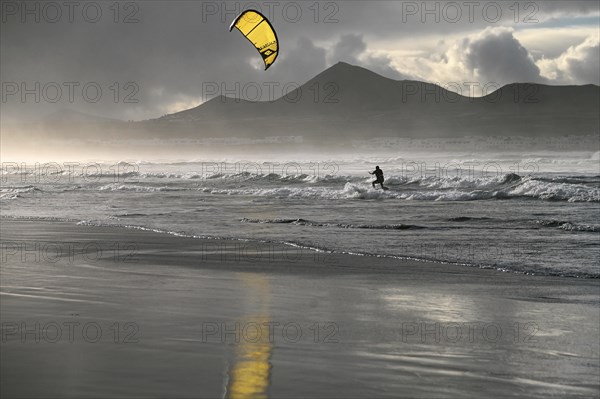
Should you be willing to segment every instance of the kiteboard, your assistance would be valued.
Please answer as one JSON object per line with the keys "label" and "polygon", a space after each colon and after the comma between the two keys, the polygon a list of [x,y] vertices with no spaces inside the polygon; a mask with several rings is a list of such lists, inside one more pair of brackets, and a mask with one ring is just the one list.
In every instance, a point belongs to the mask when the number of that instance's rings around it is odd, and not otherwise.
{"label": "kiteboard", "polygon": [[383,190],[385,191],[389,190],[389,187],[387,187],[383,186]]}

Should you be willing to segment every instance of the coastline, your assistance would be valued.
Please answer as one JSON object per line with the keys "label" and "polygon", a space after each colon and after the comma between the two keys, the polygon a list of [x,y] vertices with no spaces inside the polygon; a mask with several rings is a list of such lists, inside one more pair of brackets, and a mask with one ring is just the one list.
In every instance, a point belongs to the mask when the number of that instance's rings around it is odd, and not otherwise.
{"label": "coastline", "polygon": [[[278,397],[318,396],[339,397],[478,397],[485,395],[508,397],[582,397],[599,396],[600,346],[598,342],[600,280],[526,275],[458,265],[320,252],[278,244],[199,239],[133,229],[85,226],[67,222],[1,219],[2,250],[1,288],[2,350],[2,397],[100,397],[111,395],[122,397],[232,397],[241,392]],[[309,387],[301,381],[313,380]]]}

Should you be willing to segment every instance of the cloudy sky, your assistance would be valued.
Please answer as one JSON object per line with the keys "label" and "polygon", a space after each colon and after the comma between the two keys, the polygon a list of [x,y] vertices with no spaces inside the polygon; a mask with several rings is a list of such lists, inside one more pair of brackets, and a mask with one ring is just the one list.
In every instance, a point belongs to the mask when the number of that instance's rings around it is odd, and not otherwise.
{"label": "cloudy sky", "polygon": [[[599,36],[600,6],[598,1],[460,1],[456,2],[356,1],[237,2],[153,1],[42,2],[2,1],[0,70],[2,85],[2,123],[35,118],[63,109],[71,109],[95,115],[128,120],[154,118],[198,105],[216,93],[248,99],[277,97],[339,61],[363,66],[389,78],[422,80],[461,89],[462,94],[481,95],[484,87],[495,87],[514,82],[532,82],[560,85],[600,84]],[[257,9],[270,18],[278,34],[281,51],[277,62],[266,72],[258,54],[238,31],[229,32],[229,25],[238,13],[247,8]]]}

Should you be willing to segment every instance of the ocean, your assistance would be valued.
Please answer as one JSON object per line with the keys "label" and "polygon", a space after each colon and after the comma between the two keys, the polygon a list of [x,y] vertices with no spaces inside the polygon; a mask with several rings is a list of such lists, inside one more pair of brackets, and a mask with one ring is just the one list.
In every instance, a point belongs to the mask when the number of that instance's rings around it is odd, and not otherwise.
{"label": "ocean", "polygon": [[[83,224],[120,226],[153,230],[186,236],[224,238],[243,243],[247,240],[290,244],[291,251],[317,250],[322,253],[339,252],[365,256],[364,268],[369,268],[368,256],[396,257],[464,265],[470,267],[493,268],[507,272],[600,279],[600,158],[598,152],[548,153],[530,154],[408,154],[373,157],[363,154],[346,154],[337,158],[308,160],[299,154],[297,159],[201,159],[170,161],[73,162],[31,163],[3,162],[0,201],[3,218],[35,218],[74,221]],[[384,172],[387,191],[370,186],[375,177],[368,174],[377,164]]]}

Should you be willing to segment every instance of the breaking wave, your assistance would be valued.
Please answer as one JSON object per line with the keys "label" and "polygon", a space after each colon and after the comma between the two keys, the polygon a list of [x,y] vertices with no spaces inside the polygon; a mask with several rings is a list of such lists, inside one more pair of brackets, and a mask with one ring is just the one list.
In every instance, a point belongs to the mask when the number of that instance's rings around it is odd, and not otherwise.
{"label": "breaking wave", "polygon": [[600,189],[586,180],[585,184],[569,182],[555,181],[530,177],[524,177],[514,174],[490,178],[472,179],[456,177],[452,178],[429,177],[421,179],[410,179],[403,177],[392,177],[384,182],[392,189],[388,191],[372,188],[369,180],[360,178],[360,182],[352,181],[347,181],[341,190],[330,186],[310,186],[294,187],[286,186],[237,188],[219,187],[204,187],[199,189],[205,193],[229,195],[243,195],[282,198],[358,199],[394,199],[417,200],[450,201],[464,201],[521,198],[528,198],[553,201],[584,202],[600,202]]}
{"label": "breaking wave", "polygon": [[[522,176],[512,173],[490,177],[457,176],[451,177],[429,176],[420,177],[390,174],[385,183],[391,190],[385,191],[371,187],[372,177],[342,175],[284,174],[270,173],[264,174],[247,172],[237,173],[167,173],[159,172],[147,173],[129,172],[115,180],[101,180],[80,182],[68,181],[69,185],[49,183],[43,186],[44,190],[61,191],[91,190],[108,191],[156,192],[167,191],[199,191],[203,193],[219,195],[232,195],[300,199],[360,199],[369,200],[392,199],[440,201],[463,201],[526,198],[548,201],[589,202],[600,202],[600,176]],[[34,186],[26,186],[22,185],[5,186],[0,193],[2,199],[13,199],[28,193]],[[111,178],[115,176],[107,174],[101,177]]]}
{"label": "breaking wave", "polygon": [[0,187],[0,199],[5,200],[9,200],[21,198],[24,194],[40,192],[44,191],[39,188],[32,185],[27,186],[18,186]]}
{"label": "breaking wave", "polygon": [[572,223],[567,221],[551,220],[537,220],[536,223],[543,227],[552,227],[561,229],[567,231],[575,231],[596,232],[600,232],[600,225],[584,224],[580,224]]}

